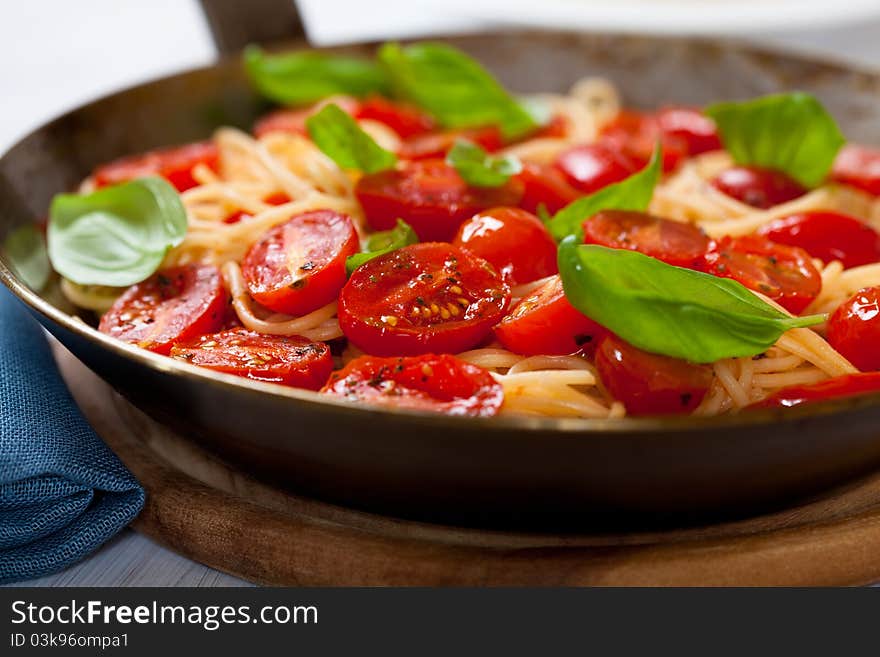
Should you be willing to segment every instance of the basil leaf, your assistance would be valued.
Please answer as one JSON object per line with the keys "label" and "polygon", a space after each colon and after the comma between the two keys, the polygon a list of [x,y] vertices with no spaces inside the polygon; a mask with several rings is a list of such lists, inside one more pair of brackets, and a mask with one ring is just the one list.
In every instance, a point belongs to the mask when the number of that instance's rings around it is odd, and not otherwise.
{"label": "basil leaf", "polygon": [[607,186],[587,196],[577,199],[556,213],[547,225],[555,239],[560,240],[569,235],[583,236],[582,225],[584,221],[601,211],[610,209],[640,211],[647,209],[662,171],[662,150],[658,142],[649,162],[645,168],[622,181]]}
{"label": "basil leaf", "polygon": [[519,173],[522,169],[522,165],[518,158],[510,156],[491,156],[479,145],[464,139],[457,139],[446,157],[446,162],[455,168],[463,180],[473,187],[498,187],[503,185],[509,180],[510,176]]}
{"label": "basil leaf", "polygon": [[713,362],[724,358],[752,356],[763,352],[776,342],[785,330],[821,323],[828,315],[791,317],[763,301],[738,282],[687,269],[672,266],[638,252],[591,245],[579,245],[575,236],[569,236],[559,247],[559,268],[566,296],[577,309],[635,346],[646,351],[699,363]]}
{"label": "basil leaf", "polygon": [[397,159],[395,154],[382,148],[364,131],[350,115],[334,104],[328,104],[305,121],[310,136],[321,151],[336,162],[341,168],[349,170],[355,169],[367,173],[373,173],[391,168],[395,165]]}
{"label": "basil leaf", "polygon": [[48,254],[53,267],[64,277],[78,284],[124,287],[144,280],[157,270],[169,249],[182,243],[187,227],[187,216],[179,195],[169,183],[159,178],[143,178],[95,191],[88,195],[66,194],[55,195],[51,205],[48,232]]}
{"label": "basil leaf", "polygon": [[350,256],[346,260],[346,270],[350,274],[357,268],[372,259],[398,249],[418,242],[418,238],[412,227],[402,220],[398,218],[395,228],[373,234],[367,242],[367,251]]}
{"label": "basil leaf", "polygon": [[3,248],[13,271],[28,287],[35,291],[40,291],[48,282],[51,272],[51,267],[48,257],[46,244],[43,235],[38,227],[32,224],[25,224],[9,234],[3,242]]}
{"label": "basil leaf", "polygon": [[515,139],[535,130],[539,125],[534,115],[514,98],[476,61],[461,51],[445,44],[426,42],[403,47],[395,43],[386,43],[379,49],[378,58],[389,77],[394,95],[420,106],[435,117],[446,128],[459,128],[498,125],[506,139]]}
{"label": "basil leaf", "polygon": [[256,46],[248,46],[243,53],[244,65],[248,76],[259,93],[272,101],[290,105],[307,105],[336,94],[345,94],[361,97],[374,93],[387,93],[388,82],[384,72],[376,63],[368,60],[346,57],[311,51],[271,55]]}
{"label": "basil leaf", "polygon": [[743,102],[726,102],[714,104],[705,110],[705,114],[713,119],[717,125],[723,143],[737,164],[757,166],[782,171],[806,187],[815,187],[826,178],[836,154],[845,140],[834,119],[813,95],[798,93],[771,95]]}

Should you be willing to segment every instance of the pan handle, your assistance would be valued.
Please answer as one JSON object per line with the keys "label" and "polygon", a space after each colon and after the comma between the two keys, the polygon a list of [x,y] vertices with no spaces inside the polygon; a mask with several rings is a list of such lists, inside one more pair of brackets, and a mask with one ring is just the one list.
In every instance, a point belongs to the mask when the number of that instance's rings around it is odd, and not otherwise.
{"label": "pan handle", "polygon": [[250,43],[264,43],[305,37],[304,27],[295,0],[200,0],[217,48],[222,55],[236,53]]}

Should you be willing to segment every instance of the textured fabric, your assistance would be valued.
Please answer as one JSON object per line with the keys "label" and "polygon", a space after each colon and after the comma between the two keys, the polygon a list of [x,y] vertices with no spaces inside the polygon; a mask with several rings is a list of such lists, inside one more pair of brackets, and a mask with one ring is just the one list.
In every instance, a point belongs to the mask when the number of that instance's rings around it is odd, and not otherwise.
{"label": "textured fabric", "polygon": [[143,507],[144,491],[115,455],[108,449],[84,419],[61,379],[41,330],[16,299],[0,284],[0,583],[28,579],[58,571],[76,562],[96,549],[127,525]]}

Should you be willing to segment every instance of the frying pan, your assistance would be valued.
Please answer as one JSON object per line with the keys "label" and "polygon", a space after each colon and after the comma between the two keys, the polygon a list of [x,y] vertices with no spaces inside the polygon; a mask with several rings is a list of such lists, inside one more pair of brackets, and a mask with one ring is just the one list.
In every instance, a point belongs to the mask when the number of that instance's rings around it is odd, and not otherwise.
{"label": "frying pan", "polygon": [[[31,289],[11,271],[7,253],[0,254],[0,279],[48,331],[131,402],[241,468],[295,490],[341,504],[406,517],[474,525],[519,527],[680,524],[705,518],[750,513],[813,494],[880,466],[880,398],[875,396],[827,403],[785,412],[766,411],[713,418],[669,418],[606,420],[519,418],[478,419],[371,409],[300,391],[210,372],[118,342],[71,317],[54,278],[42,290]],[[699,104],[796,88],[814,93],[829,107],[851,139],[880,142],[880,75],[730,44],[692,40],[579,35],[531,31],[449,38],[449,42],[478,57],[511,88],[520,91],[561,91],[584,74],[604,75],[616,81],[629,105],[649,107],[664,103]],[[121,155],[204,138],[222,124],[247,128],[265,107],[249,88],[235,55],[216,64],[124,90],[69,112],[25,137],[0,159],[0,241],[14,229],[44,217],[53,194],[73,188],[96,165]],[[248,2],[246,16],[236,10],[245,3],[205,2],[221,50],[235,50],[248,41],[291,34],[297,23],[291,0]],[[373,46],[354,46],[345,52],[368,54]],[[301,38],[286,45],[306,47]]]}

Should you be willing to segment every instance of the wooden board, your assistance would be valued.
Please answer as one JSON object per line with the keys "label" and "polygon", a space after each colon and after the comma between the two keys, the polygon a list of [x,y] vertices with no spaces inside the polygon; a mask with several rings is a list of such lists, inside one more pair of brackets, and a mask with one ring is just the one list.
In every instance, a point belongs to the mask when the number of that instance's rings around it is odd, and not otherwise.
{"label": "wooden board", "polygon": [[436,526],[367,514],[303,498],[266,485],[223,464],[190,441],[158,424],[130,405],[57,343],[55,355],[67,384],[92,425],[144,485],[148,493],[146,507],[133,527],[181,554],[212,567],[260,583],[278,585],[515,585],[827,585],[864,584],[880,581],[880,473],[785,511],[737,522],[665,532],[618,534],[548,535],[520,534]]}

